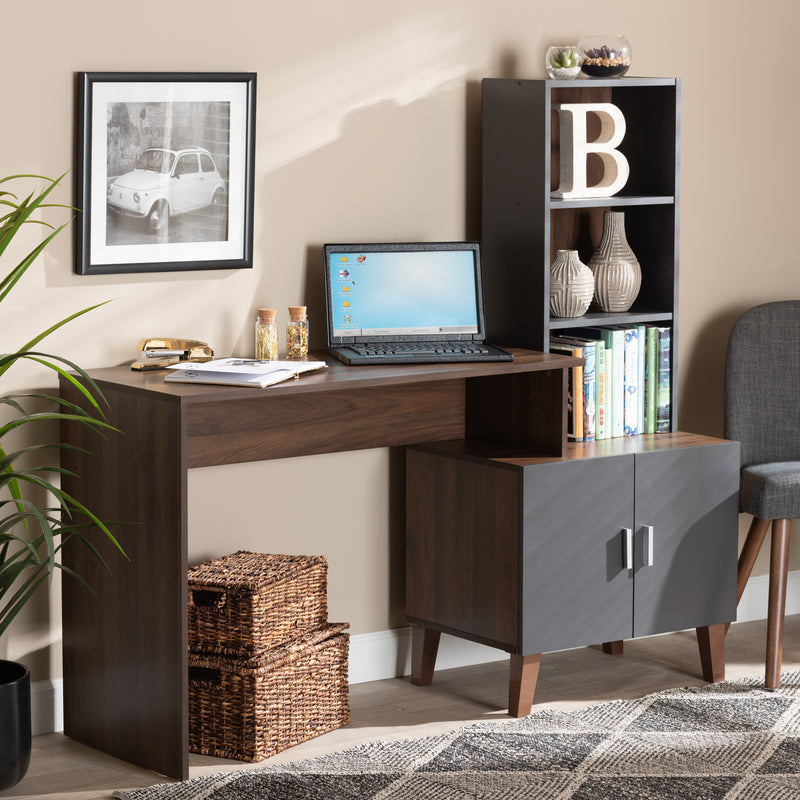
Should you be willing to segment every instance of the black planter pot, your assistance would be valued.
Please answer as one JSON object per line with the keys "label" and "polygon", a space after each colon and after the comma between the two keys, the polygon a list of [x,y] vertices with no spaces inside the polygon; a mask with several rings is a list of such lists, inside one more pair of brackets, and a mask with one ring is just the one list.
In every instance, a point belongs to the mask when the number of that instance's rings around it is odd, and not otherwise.
{"label": "black planter pot", "polygon": [[0,660],[0,790],[15,786],[24,776],[28,768],[31,752],[31,709],[30,676],[28,668],[17,662]]}

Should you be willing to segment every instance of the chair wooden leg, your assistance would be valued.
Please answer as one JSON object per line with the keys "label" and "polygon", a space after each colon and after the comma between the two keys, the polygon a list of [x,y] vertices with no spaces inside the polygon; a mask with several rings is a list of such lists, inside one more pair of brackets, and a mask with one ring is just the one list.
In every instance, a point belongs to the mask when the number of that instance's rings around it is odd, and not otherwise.
{"label": "chair wooden leg", "polygon": [[[770,520],[763,520],[754,516],[738,561],[737,578],[737,605],[741,598],[744,590],[753,568],[755,562],[764,540],[770,524]],[[725,625],[726,633],[730,625],[730,622]]]}
{"label": "chair wooden leg", "polygon": [[779,687],[782,658],[782,648],[790,540],[790,519],[777,519],[773,521],[771,545],[768,611],[765,686],[774,690]]}

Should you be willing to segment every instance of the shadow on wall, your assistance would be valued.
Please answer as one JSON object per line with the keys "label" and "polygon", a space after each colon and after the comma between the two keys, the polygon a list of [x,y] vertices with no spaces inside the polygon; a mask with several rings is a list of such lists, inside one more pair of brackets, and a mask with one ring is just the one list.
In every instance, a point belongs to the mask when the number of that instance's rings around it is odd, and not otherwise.
{"label": "shadow on wall", "polygon": [[[422,99],[404,105],[393,100],[373,103],[346,114],[338,139],[262,176],[259,194],[263,227],[257,240],[265,243],[265,249],[284,249],[293,237],[305,243],[302,286],[299,295],[308,307],[312,349],[325,346],[325,325],[322,245],[326,242],[479,240],[481,231],[481,80],[447,82]],[[268,258],[255,296],[266,297],[284,294],[280,287],[290,279],[292,253]],[[508,50],[499,57],[499,75],[514,75],[516,55]],[[242,332],[242,342],[250,335],[249,329]]]}
{"label": "shadow on wall", "polygon": [[682,391],[679,400],[680,415],[679,427],[683,430],[715,436],[723,436],[724,376],[728,337],[733,324],[750,305],[745,305],[720,312],[710,318],[694,337],[694,347],[682,361],[686,371],[681,378]]}

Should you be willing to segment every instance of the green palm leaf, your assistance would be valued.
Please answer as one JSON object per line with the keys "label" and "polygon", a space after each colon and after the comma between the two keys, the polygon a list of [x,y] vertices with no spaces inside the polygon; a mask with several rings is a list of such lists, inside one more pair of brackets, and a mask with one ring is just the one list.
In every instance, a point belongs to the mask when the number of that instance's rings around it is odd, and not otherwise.
{"label": "green palm leaf", "polygon": [[[0,404],[12,413],[0,426],[0,637],[39,588],[60,570],[92,591],[84,579],[60,562],[62,550],[67,541],[85,548],[108,570],[108,566],[94,540],[99,537],[108,541],[124,556],[124,551],[108,526],[74,497],[61,489],[58,478],[70,472],[59,464],[58,455],[63,450],[81,450],[60,442],[37,443],[11,450],[5,448],[7,434],[28,430],[31,425],[67,421],[83,425],[102,436],[117,430],[105,420],[102,408],[105,400],[97,385],[83,369],[67,358],[37,350],[39,343],[68,323],[104,304],[98,303],[71,314],[42,331],[10,353],[0,353],[0,377],[19,361],[31,361],[43,366],[73,386],[79,394],[79,404],[45,392],[17,392],[0,395]],[[27,225],[40,225],[47,229],[45,237],[11,267],[0,280],[0,303],[4,300],[51,242],[70,222],[54,226],[32,216],[44,209],[72,209],[67,205],[47,201],[64,175],[54,180],[40,176],[21,174],[0,178],[0,262],[17,233]],[[7,186],[29,180],[45,182],[44,189],[27,194],[20,200]],[[30,499],[45,497],[45,501]]]}

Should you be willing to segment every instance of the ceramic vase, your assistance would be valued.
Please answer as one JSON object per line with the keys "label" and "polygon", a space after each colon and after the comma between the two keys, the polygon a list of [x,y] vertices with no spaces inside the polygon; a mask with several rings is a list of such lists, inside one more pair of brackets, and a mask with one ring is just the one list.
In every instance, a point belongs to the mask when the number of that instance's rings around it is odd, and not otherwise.
{"label": "ceramic vase", "polygon": [[591,270],[579,260],[578,250],[558,250],[550,268],[550,314],[559,317],[577,317],[583,315],[587,310],[592,300],[594,288],[594,280]]}
{"label": "ceramic vase", "polygon": [[603,312],[625,312],[631,307],[639,292],[641,285],[641,269],[638,261],[627,241],[625,231],[625,212],[606,211],[604,217],[604,226],[601,241],[591,258],[588,265],[594,276],[594,300]]}

